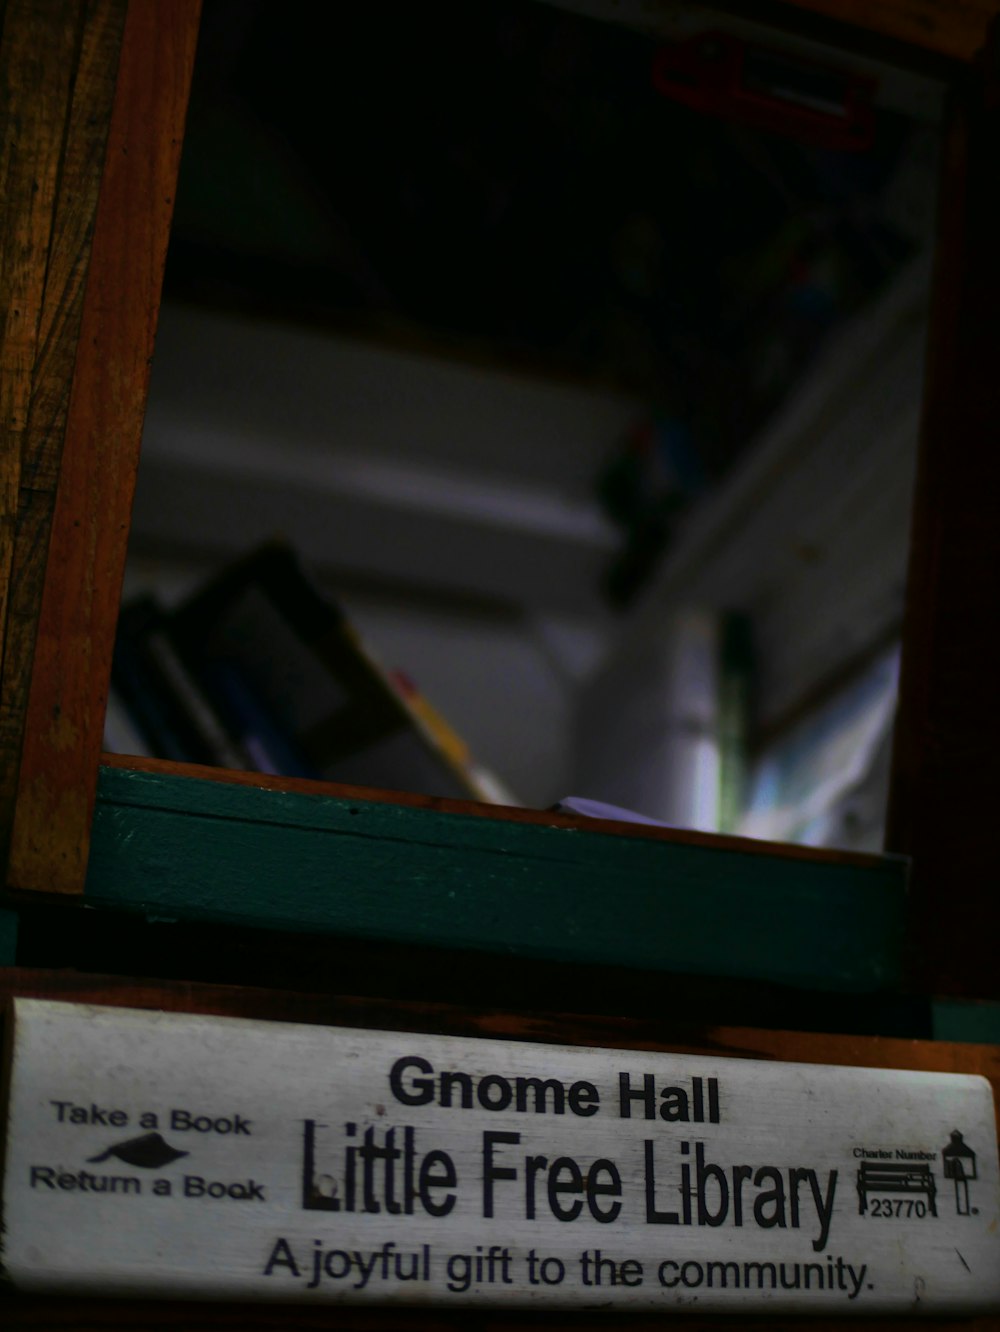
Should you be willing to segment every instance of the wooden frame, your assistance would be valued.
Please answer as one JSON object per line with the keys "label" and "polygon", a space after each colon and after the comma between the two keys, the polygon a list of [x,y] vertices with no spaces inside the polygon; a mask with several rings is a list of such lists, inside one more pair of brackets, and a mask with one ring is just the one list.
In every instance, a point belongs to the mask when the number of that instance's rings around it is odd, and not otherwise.
{"label": "wooden frame", "polygon": [[[3,285],[12,293],[3,349],[4,415],[11,443],[4,467],[0,577],[10,589],[3,606],[2,825],[9,834],[6,886],[15,893],[82,895],[98,779],[101,729],[151,350],[198,23],[198,0],[94,0],[85,7],[65,0],[9,0],[5,13],[2,93],[12,114],[36,99],[46,114],[24,122],[6,139],[7,232],[23,242],[6,250]],[[994,961],[990,801],[979,771],[997,751],[987,671],[973,672],[994,598],[980,581],[1000,567],[992,508],[998,454],[989,438],[998,418],[1000,338],[995,319],[1000,218],[994,165],[1000,155],[996,69],[987,34],[996,30],[997,0],[975,0],[958,7],[922,0],[870,3],[806,0],[796,4],[761,4],[763,18],[795,27],[818,16],[843,43],[889,41],[902,59],[932,55],[947,64],[954,92],[945,168],[946,202],[935,288],[935,319],[911,572],[890,849],[915,857],[909,976],[920,989],[981,996],[1000,994]],[[938,947],[955,913],[972,922],[961,956]],[[23,188],[40,161],[42,191]],[[951,440],[962,430],[960,465],[954,464]]]}
{"label": "wooden frame", "polygon": [[[66,436],[59,438],[61,419],[37,442],[58,479],[50,530],[31,531],[14,544],[13,564],[28,566],[22,580],[34,586],[48,537],[41,595],[22,612],[35,620],[31,682],[5,658],[4,683],[10,730],[21,730],[16,803],[8,806],[10,886],[78,894],[82,886],[135,475],[199,16],[198,0],[122,4],[120,0],[57,6],[54,0],[44,18],[68,34],[70,17],[82,16],[79,55],[73,85],[84,125],[107,123],[104,82],[93,88],[85,57],[97,31],[124,22],[106,148],[95,145],[86,163],[87,202],[97,200],[92,229],[85,218],[77,226],[92,241],[77,263],[87,276],[78,322],[57,330]],[[58,121],[38,126],[37,143],[20,145],[26,156],[34,149],[57,159]],[[37,9],[30,2],[7,5],[6,24],[13,37],[31,23]],[[57,224],[72,225],[79,202],[64,180],[64,196],[54,202]],[[37,341],[32,396],[45,366],[44,326]],[[41,71],[42,80],[57,77],[67,62],[58,51]],[[54,226],[50,257],[58,261],[64,238]],[[71,132],[60,165],[67,171],[76,146]],[[107,55],[96,71],[105,80],[114,66]],[[22,89],[25,98],[45,96],[47,86]]]}
{"label": "wooden frame", "polygon": [[[0,114],[2,118],[3,244],[0,254],[0,291],[4,292],[0,394],[4,439],[0,501],[0,685],[0,826],[5,863],[19,794],[20,757],[45,578],[55,584],[54,569],[46,568],[75,360],[126,7],[113,1],[89,8],[57,0],[37,5],[16,0],[6,6],[0,49]],[[74,768],[79,769],[84,756],[74,754]],[[78,734],[67,748],[78,748]]]}

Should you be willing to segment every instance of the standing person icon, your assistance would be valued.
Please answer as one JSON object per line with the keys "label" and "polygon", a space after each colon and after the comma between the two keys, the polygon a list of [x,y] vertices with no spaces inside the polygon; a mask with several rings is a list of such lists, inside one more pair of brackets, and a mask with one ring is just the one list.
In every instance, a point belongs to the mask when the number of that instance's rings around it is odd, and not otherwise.
{"label": "standing person icon", "polygon": [[971,1214],[969,1199],[968,1182],[977,1178],[976,1154],[964,1142],[962,1132],[953,1129],[950,1136],[950,1143],[942,1150],[943,1173],[945,1178],[955,1180],[956,1211],[958,1215],[967,1216]]}

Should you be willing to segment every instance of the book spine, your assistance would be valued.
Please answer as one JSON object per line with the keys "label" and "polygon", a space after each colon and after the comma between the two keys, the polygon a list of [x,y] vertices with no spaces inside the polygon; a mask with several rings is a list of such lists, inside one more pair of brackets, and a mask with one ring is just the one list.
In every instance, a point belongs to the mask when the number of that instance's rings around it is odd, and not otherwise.
{"label": "book spine", "polygon": [[230,660],[216,659],[202,662],[202,674],[226,721],[229,729],[248,756],[253,770],[270,774],[317,779],[320,773],[305,761],[293,742],[243,675],[236,664]]}
{"label": "book spine", "polygon": [[201,735],[215,765],[242,771],[255,765],[247,749],[232,738],[203,691],[184,663],[164,630],[160,629],[149,634],[147,642],[149,653],[177,698],[181,700],[191,720]]}
{"label": "book spine", "polygon": [[143,739],[145,752],[157,757],[179,762],[204,761],[202,752],[193,752],[189,739],[176,725],[176,717],[144,661],[139,639],[133,634],[131,617],[124,617],[120,623],[113,654],[112,683],[116,694],[124,705],[132,722]]}

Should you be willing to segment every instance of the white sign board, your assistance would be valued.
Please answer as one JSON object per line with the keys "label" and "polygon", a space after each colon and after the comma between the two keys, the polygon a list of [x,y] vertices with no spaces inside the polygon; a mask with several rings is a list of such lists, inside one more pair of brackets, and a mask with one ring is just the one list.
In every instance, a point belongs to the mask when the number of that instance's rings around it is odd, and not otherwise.
{"label": "white sign board", "polygon": [[7,1278],[23,1289],[245,1299],[517,1305],[843,1314],[978,1311],[1000,1308],[1000,1190],[992,1089],[983,1078],[339,1029],[18,1000],[14,1019],[3,1203],[3,1263]]}

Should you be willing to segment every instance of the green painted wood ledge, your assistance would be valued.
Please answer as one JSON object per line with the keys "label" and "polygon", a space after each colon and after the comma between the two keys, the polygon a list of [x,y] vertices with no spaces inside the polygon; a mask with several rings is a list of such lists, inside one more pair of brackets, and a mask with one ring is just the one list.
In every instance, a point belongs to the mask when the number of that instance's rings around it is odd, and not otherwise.
{"label": "green painted wood ledge", "polygon": [[626,831],[628,826],[473,808],[366,793],[267,789],[268,778],[259,785],[118,765],[101,768],[85,899],[93,907],[143,913],[147,918],[224,923],[529,957],[788,983],[801,987],[865,992],[894,988],[900,981],[907,865],[901,859],[803,852],[694,834]]}

